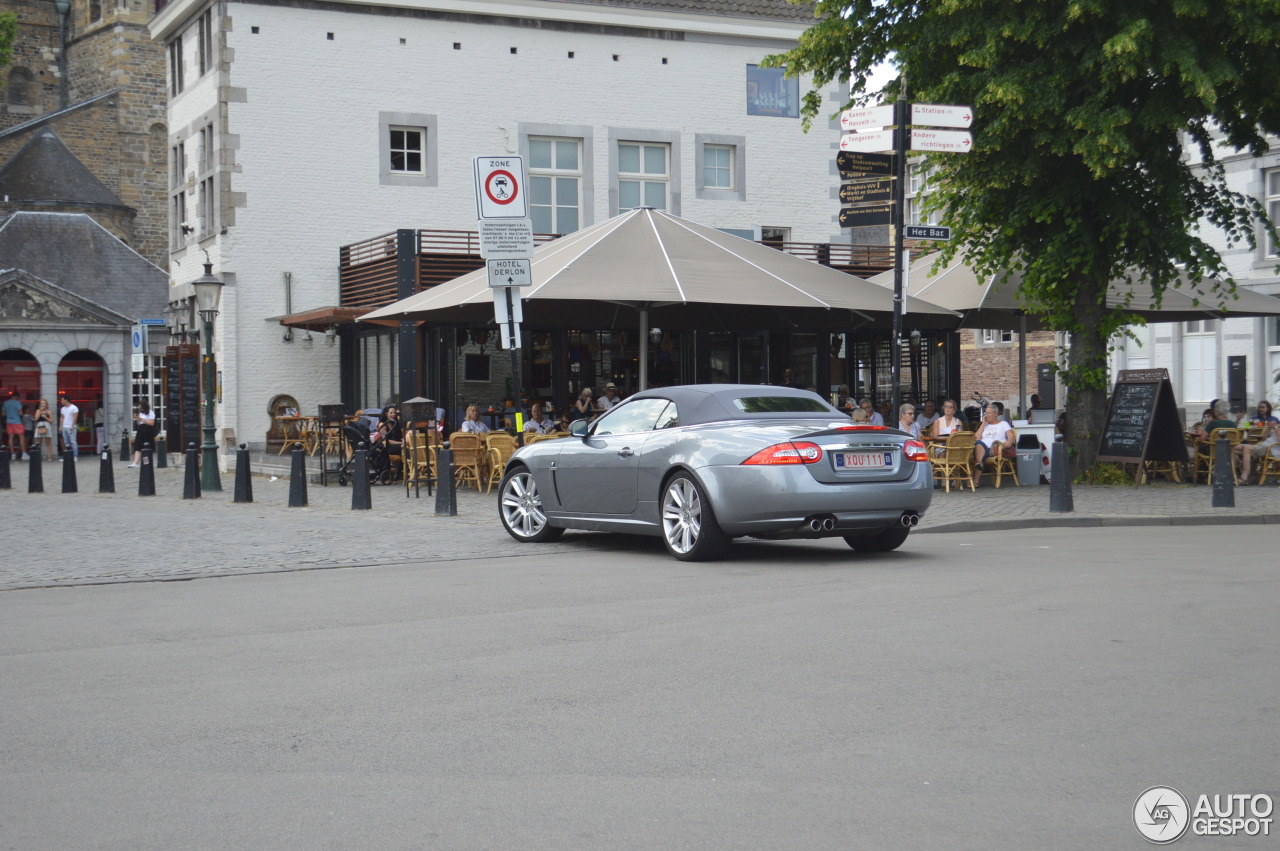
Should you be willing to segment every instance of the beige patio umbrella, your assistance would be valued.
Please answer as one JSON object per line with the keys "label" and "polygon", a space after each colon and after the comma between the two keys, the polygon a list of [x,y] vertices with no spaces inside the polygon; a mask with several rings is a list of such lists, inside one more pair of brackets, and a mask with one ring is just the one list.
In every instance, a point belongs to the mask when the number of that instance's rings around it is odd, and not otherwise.
{"label": "beige patio umbrella", "polygon": [[[652,208],[638,208],[536,248],[532,260],[532,285],[521,289],[524,322],[532,325],[589,328],[634,327],[630,311],[639,311],[641,386],[646,386],[648,328],[720,331],[776,329],[839,330],[871,326],[890,326],[893,294],[860,278]],[[364,315],[360,319],[415,319],[441,323],[481,324],[494,321],[493,294],[483,268]],[[912,302],[908,328],[955,328],[960,320],[959,314],[917,298]]]}
{"label": "beige patio umbrella", "polygon": [[[961,327],[1020,331],[1020,398],[1026,399],[1025,332],[1032,330],[1047,330],[1042,320],[1027,313],[1018,296],[1022,274],[978,276],[960,254],[944,267],[933,270],[939,255],[936,251],[912,261],[909,267],[906,288],[908,304],[918,296],[963,314]],[[1174,322],[1224,318],[1228,316],[1247,317],[1280,315],[1280,300],[1242,287],[1229,297],[1213,292],[1217,280],[1209,278],[1194,278],[1184,273],[1163,292],[1159,306],[1149,284],[1140,280],[1137,273],[1112,281],[1107,297],[1108,307],[1122,307],[1149,322]],[[893,285],[893,271],[888,271],[867,279],[890,289]]]}

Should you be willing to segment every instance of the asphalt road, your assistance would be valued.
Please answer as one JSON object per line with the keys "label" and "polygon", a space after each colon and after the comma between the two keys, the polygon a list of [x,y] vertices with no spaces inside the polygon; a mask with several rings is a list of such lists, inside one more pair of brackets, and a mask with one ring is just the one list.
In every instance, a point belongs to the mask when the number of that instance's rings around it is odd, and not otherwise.
{"label": "asphalt road", "polygon": [[[1168,784],[1187,794],[1280,791],[1280,678],[1274,529],[1243,527],[1054,529],[913,537],[897,554],[856,556],[841,542],[740,543],[729,561],[691,566],[668,559],[658,541],[583,534],[527,555],[203,579],[0,592],[0,846],[6,849],[399,848],[1098,849],[1148,847],[1130,821],[1134,798],[1151,785]],[[1177,848],[1276,848],[1271,839],[1183,838]]]}

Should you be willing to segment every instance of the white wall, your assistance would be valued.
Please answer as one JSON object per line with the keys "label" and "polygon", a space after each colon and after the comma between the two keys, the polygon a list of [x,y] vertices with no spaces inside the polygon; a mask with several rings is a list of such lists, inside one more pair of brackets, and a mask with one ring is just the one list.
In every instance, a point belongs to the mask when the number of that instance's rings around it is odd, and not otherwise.
{"label": "white wall", "polygon": [[[338,399],[338,350],[317,342],[310,350],[282,341],[283,328],[267,319],[285,313],[282,275],[293,273],[293,311],[338,304],[338,246],[402,228],[475,229],[472,156],[520,152],[520,124],[590,127],[593,191],[583,218],[599,222],[610,216],[611,135],[625,139],[635,130],[676,136],[681,186],[672,186],[672,211],[697,222],[725,228],[790,227],[794,241],[840,242],[833,161],[838,134],[824,126],[804,135],[799,120],[746,115],[745,66],[786,47],[786,42],[691,36],[688,40],[564,31],[463,20],[452,21],[234,3],[226,5],[227,71],[195,79],[188,68],[188,91],[172,102],[171,130],[196,126],[214,106],[220,91],[227,103],[219,125],[230,167],[230,231],[207,244],[218,274],[228,281],[218,335],[227,396],[221,414],[240,440],[260,441],[268,426],[267,400],[288,391],[307,409]],[[388,186],[379,181],[379,112],[409,112],[436,116],[438,178],[434,186]],[[695,133],[745,137],[745,201],[706,200],[695,197]],[[176,254],[175,280],[189,280],[200,274],[201,255],[190,249]]]}

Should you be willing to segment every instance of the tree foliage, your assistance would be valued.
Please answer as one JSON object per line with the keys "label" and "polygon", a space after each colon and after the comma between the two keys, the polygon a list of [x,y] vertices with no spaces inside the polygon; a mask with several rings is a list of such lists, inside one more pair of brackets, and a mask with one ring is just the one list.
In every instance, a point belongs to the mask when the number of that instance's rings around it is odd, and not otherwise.
{"label": "tree foliage", "polygon": [[911,101],[973,105],[972,153],[931,156],[933,203],[955,234],[946,257],[962,249],[979,274],[1023,271],[1022,303],[1056,330],[1071,332],[1071,348],[1060,361],[1077,459],[1091,466],[1105,410],[1107,344],[1117,330],[1135,319],[1105,301],[1109,282],[1130,275],[1162,292],[1183,270],[1193,276],[1216,275],[1225,280],[1219,294],[1228,303],[1233,287],[1219,252],[1199,223],[1214,224],[1227,246],[1275,233],[1259,200],[1229,190],[1218,157],[1226,148],[1261,154],[1280,127],[1280,0],[938,0],[818,0],[818,22],[801,36],[797,49],[764,59],[766,65],[785,65],[789,74],[812,74],[814,88],[803,98],[806,128],[821,108],[820,92],[834,80],[852,83],[851,106],[879,99],[865,87],[874,66],[889,60],[903,72]]}
{"label": "tree foliage", "polygon": [[17,17],[15,12],[0,12],[0,68],[6,67],[12,59],[13,47],[17,33]]}

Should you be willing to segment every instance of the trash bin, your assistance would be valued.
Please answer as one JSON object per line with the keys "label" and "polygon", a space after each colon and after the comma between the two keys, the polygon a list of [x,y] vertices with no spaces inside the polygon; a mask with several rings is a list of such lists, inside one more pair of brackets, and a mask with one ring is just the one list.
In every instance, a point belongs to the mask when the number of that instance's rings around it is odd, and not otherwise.
{"label": "trash bin", "polygon": [[1016,465],[1018,482],[1022,486],[1040,485],[1042,462],[1042,453],[1041,446],[1038,436],[1033,434],[1025,434],[1018,437],[1016,447]]}

